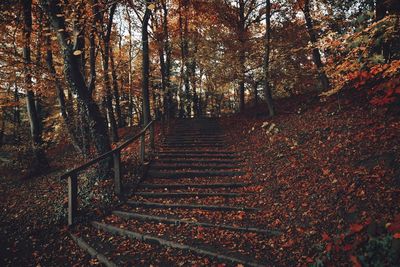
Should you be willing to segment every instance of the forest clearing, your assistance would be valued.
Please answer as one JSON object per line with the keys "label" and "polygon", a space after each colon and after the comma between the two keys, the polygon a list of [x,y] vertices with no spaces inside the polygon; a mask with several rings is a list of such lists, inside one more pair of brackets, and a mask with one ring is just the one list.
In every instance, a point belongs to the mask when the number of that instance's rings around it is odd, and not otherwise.
{"label": "forest clearing", "polygon": [[155,0],[130,1],[126,0],[4,0],[0,5],[0,266],[391,266],[400,266],[400,6],[398,0]]}

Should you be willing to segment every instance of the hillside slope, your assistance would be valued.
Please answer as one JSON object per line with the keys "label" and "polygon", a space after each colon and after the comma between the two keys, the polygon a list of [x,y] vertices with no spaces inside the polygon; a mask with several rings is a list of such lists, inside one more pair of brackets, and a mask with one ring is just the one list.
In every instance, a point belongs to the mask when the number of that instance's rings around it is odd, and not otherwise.
{"label": "hillside slope", "polygon": [[347,263],[373,265],[383,263],[388,266],[399,265],[400,233],[400,181],[399,148],[400,124],[399,117],[382,108],[377,109],[368,105],[357,104],[356,101],[331,99],[323,103],[317,97],[305,96],[278,101],[278,116],[271,119],[253,116],[262,112],[262,108],[254,108],[241,117],[236,116],[224,121],[226,129],[230,129],[231,143],[240,150],[245,150],[247,162],[252,168],[253,179],[260,183],[260,191],[265,192],[264,204],[264,216],[258,219],[267,221],[271,228],[280,228],[284,233],[279,240],[273,240],[271,246],[278,248],[277,261],[287,265],[318,263],[341,265]]}

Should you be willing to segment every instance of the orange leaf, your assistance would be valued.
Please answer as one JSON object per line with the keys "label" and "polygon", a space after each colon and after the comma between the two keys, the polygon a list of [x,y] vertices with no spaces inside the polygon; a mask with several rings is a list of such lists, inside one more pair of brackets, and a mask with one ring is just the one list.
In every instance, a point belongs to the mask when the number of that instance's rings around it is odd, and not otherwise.
{"label": "orange leaf", "polygon": [[363,229],[363,225],[359,224],[352,224],[351,226],[350,224],[350,229],[352,233],[356,233],[361,231]]}
{"label": "orange leaf", "polygon": [[323,233],[322,234],[322,241],[326,241],[331,239],[330,238],[329,235],[325,232]]}
{"label": "orange leaf", "polygon": [[314,261],[312,258],[308,257],[306,259],[307,264],[308,263],[313,263]]}
{"label": "orange leaf", "polygon": [[328,169],[323,168],[322,171],[324,176],[328,176],[330,174],[330,170]]}
{"label": "orange leaf", "polygon": [[295,243],[293,240],[290,240],[288,241],[284,244],[281,246],[285,248],[290,247]]}
{"label": "orange leaf", "polygon": [[243,220],[245,216],[245,212],[241,211],[239,211],[238,214],[238,219]]}
{"label": "orange leaf", "polygon": [[351,254],[350,259],[353,264],[353,267],[362,267],[362,266],[357,257],[353,255],[352,256]]}
{"label": "orange leaf", "polygon": [[332,250],[332,243],[328,243],[326,246],[325,251],[328,252]]}

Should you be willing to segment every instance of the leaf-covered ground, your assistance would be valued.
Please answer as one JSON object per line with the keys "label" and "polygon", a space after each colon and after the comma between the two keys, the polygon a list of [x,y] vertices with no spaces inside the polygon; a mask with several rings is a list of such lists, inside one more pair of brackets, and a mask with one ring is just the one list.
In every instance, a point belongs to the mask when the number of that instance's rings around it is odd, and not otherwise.
{"label": "leaf-covered ground", "polygon": [[[230,134],[232,142],[237,149],[246,151],[247,163],[252,167],[253,175],[259,182],[265,195],[263,206],[263,213],[259,219],[267,222],[271,226],[282,230],[283,234],[279,240],[275,240],[275,246],[278,251],[278,262],[288,265],[318,264],[323,263],[328,265],[363,264],[370,266],[382,265],[393,266],[400,264],[400,205],[400,149],[399,145],[400,127],[399,117],[383,108],[377,109],[348,101],[330,100],[326,103],[321,103],[318,98],[310,96],[290,100],[283,100],[277,103],[279,115],[271,119],[256,118],[250,116],[236,117],[223,121]],[[256,109],[248,113],[253,115],[260,111]]]}
{"label": "leaf-covered ground", "polygon": [[[252,214],[244,212],[198,212],[187,214],[199,221],[232,223],[245,227],[249,225],[282,231],[281,235],[267,239],[251,233],[241,240],[229,231],[202,229],[183,225],[181,230],[171,226],[164,227],[160,224],[145,223],[125,226],[149,233],[163,233],[175,238],[182,229],[194,235],[188,242],[205,241],[216,247],[219,239],[225,249],[239,249],[255,258],[262,258],[266,256],[278,265],[285,266],[317,264],[323,263],[327,266],[347,265],[392,266],[399,265],[400,233],[400,179],[399,150],[400,122],[398,116],[382,108],[378,109],[336,99],[323,102],[311,95],[277,101],[278,115],[272,119],[256,116],[262,109],[249,110],[246,115],[224,118],[221,122],[234,149],[243,153],[246,159],[244,170],[249,172],[238,180],[257,183],[240,189],[236,188],[230,192],[258,192],[253,196],[225,200],[219,197],[180,200],[182,203],[219,204],[233,205],[237,204],[261,208],[261,212]],[[57,171],[30,181],[19,181],[19,173],[13,176],[10,168],[6,176],[2,174],[0,185],[0,245],[1,265],[14,266],[94,265],[99,263],[87,257],[71,240],[64,226],[63,213],[66,207],[65,183],[58,181],[67,158],[71,165],[77,164],[72,153],[67,155],[55,151],[55,159],[65,159],[58,165],[52,165]],[[157,251],[157,247],[116,237],[112,239],[86,227],[78,227],[75,233],[84,235],[88,232],[124,253],[128,251],[135,254],[136,264],[146,264],[148,258],[158,254],[162,262],[171,264],[175,262],[198,265],[209,265],[218,263],[203,257],[173,250]],[[105,194],[98,193],[83,201],[93,204],[109,201],[111,206],[117,203],[112,195],[101,199]],[[95,204],[93,208],[94,215],[101,218],[106,210]],[[100,182],[96,187],[97,192],[108,186],[111,182]],[[106,219],[124,225],[124,221],[111,216]],[[135,154],[128,150],[127,155]],[[136,151],[137,147],[130,149]]]}
{"label": "leaf-covered ground", "polygon": [[[67,181],[61,181],[59,177],[67,170],[79,165],[86,160],[77,155],[71,145],[59,144],[56,148],[46,151],[50,162],[50,168],[42,176],[26,180],[26,164],[19,162],[17,158],[20,153],[10,146],[2,146],[3,151],[11,160],[1,165],[0,176],[0,266],[56,266],[87,265],[91,262],[95,263],[83,252],[75,244],[70,237],[66,225],[67,193]],[[107,211],[107,207],[114,206],[119,202],[113,193],[112,180],[94,182],[93,169],[80,175],[79,179],[80,193],[79,205],[85,206],[84,211],[88,218],[100,216]],[[138,142],[135,142],[124,150],[122,157],[125,167],[124,183],[135,182],[135,176],[133,170],[137,160]],[[138,129],[121,129],[120,134],[121,138],[126,138],[134,134]]]}

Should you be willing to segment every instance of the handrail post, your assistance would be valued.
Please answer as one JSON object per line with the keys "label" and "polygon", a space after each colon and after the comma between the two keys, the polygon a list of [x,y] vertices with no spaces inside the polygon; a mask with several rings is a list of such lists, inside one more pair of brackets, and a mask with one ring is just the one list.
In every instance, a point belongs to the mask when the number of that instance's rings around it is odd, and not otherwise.
{"label": "handrail post", "polygon": [[144,162],[145,158],[145,133],[143,133],[140,138],[140,151],[139,155],[140,163],[142,164]]}
{"label": "handrail post", "polygon": [[152,123],[150,127],[150,147],[152,151],[153,151],[155,147],[154,142],[154,123]]}
{"label": "handrail post", "polygon": [[68,224],[69,226],[73,225],[76,217],[77,211],[77,194],[78,188],[77,177],[77,173],[71,173],[69,177],[68,178]]}
{"label": "handrail post", "polygon": [[120,155],[120,151],[116,151],[113,155],[114,175],[115,189],[115,193],[118,195],[120,195],[122,190],[121,179],[121,164]]}

